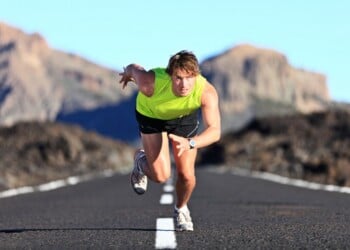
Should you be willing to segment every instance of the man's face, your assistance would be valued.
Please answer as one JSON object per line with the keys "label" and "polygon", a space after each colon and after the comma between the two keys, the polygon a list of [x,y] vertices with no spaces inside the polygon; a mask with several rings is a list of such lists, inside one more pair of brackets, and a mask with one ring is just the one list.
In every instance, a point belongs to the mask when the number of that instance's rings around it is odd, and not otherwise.
{"label": "man's face", "polygon": [[175,70],[172,75],[171,77],[172,83],[172,88],[174,95],[179,96],[186,96],[190,94],[194,88],[196,77],[194,74],[183,70]]}

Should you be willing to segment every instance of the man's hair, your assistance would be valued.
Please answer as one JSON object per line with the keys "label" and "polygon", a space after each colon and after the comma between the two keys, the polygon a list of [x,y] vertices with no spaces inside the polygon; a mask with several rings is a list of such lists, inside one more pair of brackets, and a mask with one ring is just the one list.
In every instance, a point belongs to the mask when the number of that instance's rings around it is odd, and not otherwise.
{"label": "man's hair", "polygon": [[172,75],[174,71],[178,70],[182,70],[193,75],[193,76],[197,76],[200,72],[199,65],[198,61],[195,55],[191,52],[186,50],[182,50],[174,55],[169,59],[168,65],[166,69],[166,72],[170,75]]}

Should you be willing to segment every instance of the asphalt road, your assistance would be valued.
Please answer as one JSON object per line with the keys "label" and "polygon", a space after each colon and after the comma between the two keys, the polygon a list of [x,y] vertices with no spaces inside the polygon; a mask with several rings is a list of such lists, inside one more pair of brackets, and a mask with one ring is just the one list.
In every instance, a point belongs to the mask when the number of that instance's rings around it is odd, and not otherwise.
{"label": "asphalt road", "polygon": [[[189,206],[191,210],[195,228],[194,232],[175,232],[177,249],[350,249],[350,194],[311,190],[269,182],[262,180],[225,174],[214,173],[201,169],[197,171],[197,186]],[[108,178],[98,179],[59,189],[46,192],[35,193],[0,199],[0,249],[155,249],[157,233],[156,222],[157,218],[172,217],[173,205],[160,205],[160,198],[164,192],[163,185],[151,184],[147,193],[142,196],[134,195],[129,183],[129,177],[124,175],[116,175]]]}

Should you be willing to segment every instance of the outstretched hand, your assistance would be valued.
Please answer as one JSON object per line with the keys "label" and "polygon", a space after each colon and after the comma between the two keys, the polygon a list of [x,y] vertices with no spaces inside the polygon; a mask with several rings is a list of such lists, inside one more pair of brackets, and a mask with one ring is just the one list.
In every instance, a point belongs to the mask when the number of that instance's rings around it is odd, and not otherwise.
{"label": "outstretched hand", "polygon": [[129,81],[134,82],[134,79],[126,73],[126,69],[124,66],[123,70],[124,68],[124,71],[118,74],[123,77],[121,79],[119,82],[120,83],[124,84],[122,85],[122,89],[124,89],[127,85]]}
{"label": "outstretched hand", "polygon": [[169,134],[168,136],[176,145],[177,150],[178,148],[178,152],[177,156],[181,156],[183,153],[184,152],[190,149],[188,139],[183,137],[172,134]]}

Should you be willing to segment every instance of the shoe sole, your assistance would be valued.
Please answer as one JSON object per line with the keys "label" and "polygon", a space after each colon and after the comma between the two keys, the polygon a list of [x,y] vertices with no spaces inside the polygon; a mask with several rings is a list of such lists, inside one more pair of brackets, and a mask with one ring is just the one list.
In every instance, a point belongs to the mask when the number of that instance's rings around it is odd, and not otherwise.
{"label": "shoe sole", "polygon": [[176,228],[176,231],[179,232],[192,231],[194,231],[193,228]]}
{"label": "shoe sole", "polygon": [[181,225],[177,225],[176,227],[176,223],[174,220],[175,226],[175,231],[179,232],[186,231],[194,231],[193,223],[190,223],[192,224],[186,226],[186,224]]}
{"label": "shoe sole", "polygon": [[[130,178],[130,182],[133,189],[136,194],[141,195],[145,193],[146,191],[146,190],[139,188],[135,188],[132,181],[132,174],[131,172]],[[136,157],[136,156],[139,151],[143,151],[144,152],[143,150],[137,150],[134,155],[134,162]]]}

